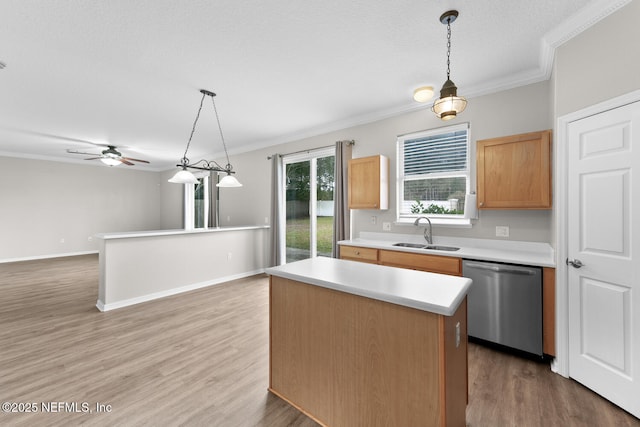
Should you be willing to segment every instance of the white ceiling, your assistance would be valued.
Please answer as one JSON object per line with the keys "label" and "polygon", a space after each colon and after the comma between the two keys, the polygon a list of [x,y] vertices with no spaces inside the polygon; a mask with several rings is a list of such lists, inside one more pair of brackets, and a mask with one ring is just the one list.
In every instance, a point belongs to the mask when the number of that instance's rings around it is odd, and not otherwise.
{"label": "white ceiling", "polygon": [[[84,162],[82,156],[66,153],[67,149],[96,152],[103,149],[90,143],[117,145],[125,156],[151,160],[151,165],[135,165],[137,169],[164,170],[171,168],[183,154],[203,88],[217,93],[216,102],[230,155],[430,106],[412,100],[413,88],[427,84],[439,90],[446,77],[446,27],[439,22],[439,16],[448,9],[458,9],[461,15],[452,27],[451,78],[467,98],[548,79],[555,48],[630,0],[393,0],[334,0],[312,1],[288,0],[1,0],[0,5],[0,62],[7,64],[0,72],[0,155]],[[204,107],[188,156],[191,160],[220,155],[222,151],[210,100]]]}

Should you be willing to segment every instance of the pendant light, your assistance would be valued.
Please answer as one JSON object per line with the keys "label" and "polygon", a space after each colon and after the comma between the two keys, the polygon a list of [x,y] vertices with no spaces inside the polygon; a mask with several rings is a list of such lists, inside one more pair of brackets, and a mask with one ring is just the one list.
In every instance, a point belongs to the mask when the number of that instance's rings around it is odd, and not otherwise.
{"label": "pendant light", "polygon": [[[227,175],[223,177],[217,185],[219,187],[240,187],[243,185],[231,174],[235,173],[230,163],[226,145],[221,127],[219,118],[214,98],[216,94],[205,89],[201,89],[202,96],[200,104],[183,157],[181,158],[180,163],[177,167],[181,168],[168,182],[183,184],[189,183],[194,184],[199,180],[187,169],[191,169],[220,172],[225,172]],[[223,167],[213,160],[200,160],[192,164],[187,157],[187,153],[196,128],[197,123],[203,106],[204,100],[207,96],[211,97],[219,131],[225,153],[227,164]]]}
{"label": "pendant light", "polygon": [[435,101],[433,105],[432,110],[441,120],[449,120],[455,117],[465,109],[467,102],[465,98],[457,95],[457,88],[450,78],[450,59],[451,37],[451,24],[455,21],[458,16],[458,11],[454,10],[450,10],[441,15],[440,22],[447,25],[447,79],[440,92],[440,98]]}

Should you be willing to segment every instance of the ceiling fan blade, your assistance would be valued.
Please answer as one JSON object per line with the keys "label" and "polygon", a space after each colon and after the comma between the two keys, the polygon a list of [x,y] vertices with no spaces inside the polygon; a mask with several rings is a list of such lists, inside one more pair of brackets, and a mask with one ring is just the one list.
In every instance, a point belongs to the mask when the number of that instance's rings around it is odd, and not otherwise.
{"label": "ceiling fan blade", "polygon": [[97,156],[99,157],[94,157],[83,159],[86,160],[95,160],[100,159],[103,157],[101,156]]}
{"label": "ceiling fan blade", "polygon": [[122,159],[126,159],[126,160],[139,162],[146,163],[150,163],[149,161],[138,159],[126,157],[122,157]]}
{"label": "ceiling fan blade", "polygon": [[123,163],[127,165],[132,166],[135,164],[130,162],[124,158],[120,158],[117,160],[119,160]]}
{"label": "ceiling fan blade", "polygon": [[76,154],[94,156],[98,156],[101,154],[96,153],[92,153],[79,151],[68,149],[67,152],[71,154]]}

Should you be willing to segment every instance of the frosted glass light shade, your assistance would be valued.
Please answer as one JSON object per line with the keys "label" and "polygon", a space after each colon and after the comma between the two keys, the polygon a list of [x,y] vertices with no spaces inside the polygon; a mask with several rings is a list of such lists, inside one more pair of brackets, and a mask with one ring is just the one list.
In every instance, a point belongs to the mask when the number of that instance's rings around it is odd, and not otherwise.
{"label": "frosted glass light shade", "polygon": [[426,102],[432,99],[432,98],[434,94],[434,88],[431,86],[424,86],[416,89],[414,91],[413,97],[415,101],[420,102]]}
{"label": "frosted glass light shade", "polygon": [[173,183],[186,184],[188,183],[193,184],[198,183],[198,179],[190,172],[184,169],[177,172],[173,177],[167,181]]}
{"label": "frosted glass light shade", "polygon": [[121,164],[122,163],[119,159],[111,157],[104,157],[100,159],[103,163],[109,166],[116,166]]}
{"label": "frosted glass light shade", "polygon": [[432,110],[440,119],[444,120],[448,120],[454,118],[457,114],[462,112],[466,108],[467,102],[465,98],[456,96],[449,96],[443,97],[435,101]]}
{"label": "frosted glass light shade", "polygon": [[467,100],[463,97],[457,96],[457,87],[449,78],[444,84],[440,92],[440,98],[435,101],[432,107],[432,111],[437,115],[437,117],[443,120],[449,120],[456,117],[457,114],[462,112],[466,108]]}
{"label": "frosted glass light shade", "polygon": [[215,185],[218,187],[240,187],[244,186],[233,176],[231,175],[227,175],[222,178],[218,184]]}

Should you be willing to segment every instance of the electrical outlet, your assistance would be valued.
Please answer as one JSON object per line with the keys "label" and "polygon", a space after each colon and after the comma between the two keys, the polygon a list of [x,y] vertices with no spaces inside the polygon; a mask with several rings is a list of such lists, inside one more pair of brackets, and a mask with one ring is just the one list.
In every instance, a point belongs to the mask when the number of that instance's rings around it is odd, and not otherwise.
{"label": "electrical outlet", "polygon": [[507,226],[496,226],[496,236],[499,237],[509,237],[509,227]]}
{"label": "electrical outlet", "polygon": [[269,224],[269,217],[265,216],[264,218],[264,222],[265,224]]}
{"label": "electrical outlet", "polygon": [[383,222],[383,231],[391,231],[391,223],[389,222]]}
{"label": "electrical outlet", "polygon": [[89,242],[93,241],[93,236],[89,236],[88,239]]}
{"label": "electrical outlet", "polygon": [[377,217],[375,216],[371,216],[370,220],[371,224],[375,225],[377,222]]}
{"label": "electrical outlet", "polygon": [[65,243],[65,239],[63,238],[60,239],[60,244],[64,244]]}
{"label": "electrical outlet", "polygon": [[230,252],[229,251],[227,255],[227,259],[229,262],[232,258],[232,253]]}

